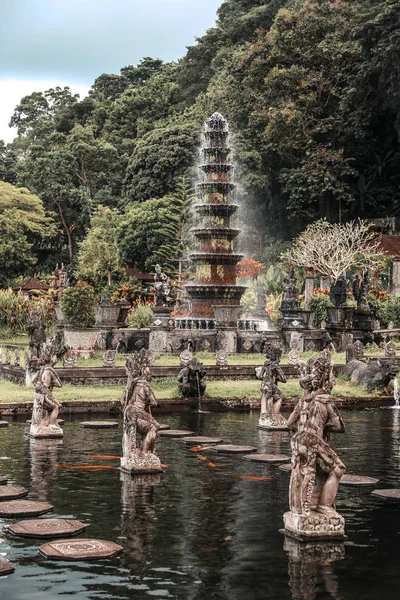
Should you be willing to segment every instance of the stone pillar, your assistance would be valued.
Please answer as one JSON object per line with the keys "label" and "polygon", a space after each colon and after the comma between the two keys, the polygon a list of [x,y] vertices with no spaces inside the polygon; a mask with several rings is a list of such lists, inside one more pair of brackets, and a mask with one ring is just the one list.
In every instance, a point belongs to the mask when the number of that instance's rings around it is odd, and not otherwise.
{"label": "stone pillar", "polygon": [[308,309],[309,304],[313,296],[314,285],[315,275],[314,273],[308,273],[306,274],[305,283],[305,308]]}
{"label": "stone pillar", "polygon": [[400,296],[400,257],[395,257],[394,259],[393,257],[392,279],[392,284],[393,294],[396,296]]}
{"label": "stone pillar", "polygon": [[330,278],[326,276],[321,276],[320,279],[320,289],[329,289],[330,287]]}

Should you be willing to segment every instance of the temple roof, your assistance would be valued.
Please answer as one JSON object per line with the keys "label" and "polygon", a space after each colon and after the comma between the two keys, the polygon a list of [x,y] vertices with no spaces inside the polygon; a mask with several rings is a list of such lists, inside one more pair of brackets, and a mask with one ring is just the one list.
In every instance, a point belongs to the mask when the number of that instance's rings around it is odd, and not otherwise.
{"label": "temple roof", "polygon": [[45,284],[38,280],[33,277],[32,277],[23,281],[18,285],[13,288],[13,291],[17,291],[21,290],[21,291],[44,290],[49,290],[50,288],[51,287],[46,284]]}
{"label": "temple roof", "polygon": [[398,235],[381,234],[372,239],[375,241],[379,241],[380,250],[387,255],[391,257],[400,257],[400,236]]}

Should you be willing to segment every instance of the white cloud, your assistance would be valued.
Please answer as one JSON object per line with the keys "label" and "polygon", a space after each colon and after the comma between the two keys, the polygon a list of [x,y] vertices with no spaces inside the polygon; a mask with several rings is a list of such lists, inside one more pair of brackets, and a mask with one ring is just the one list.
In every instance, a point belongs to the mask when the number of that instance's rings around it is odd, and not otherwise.
{"label": "white cloud", "polygon": [[87,94],[90,86],[53,79],[23,79],[10,78],[6,79],[0,79],[0,138],[7,142],[11,142],[17,134],[15,128],[7,127],[15,108],[23,97],[34,92],[42,92],[57,86],[63,87],[68,86],[74,94],[79,93],[82,100]]}

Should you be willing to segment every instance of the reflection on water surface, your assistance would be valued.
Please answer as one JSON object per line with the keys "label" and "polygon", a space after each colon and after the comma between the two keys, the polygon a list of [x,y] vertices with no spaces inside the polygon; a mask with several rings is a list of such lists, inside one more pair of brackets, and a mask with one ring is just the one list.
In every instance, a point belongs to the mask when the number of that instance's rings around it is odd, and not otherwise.
{"label": "reflection on water surface", "polygon": [[[118,470],[122,430],[89,430],[80,428],[77,420],[64,423],[64,440],[34,440],[26,437],[27,427],[20,422],[0,431],[0,474],[8,476],[10,483],[30,488],[29,498],[52,502],[55,508],[53,516],[79,519],[88,526],[85,536],[112,540],[125,548],[120,557],[100,562],[50,562],[38,554],[36,540],[9,537],[4,530],[9,521],[0,521],[1,530],[0,552],[16,565],[16,573],[0,580],[0,598],[18,600],[54,600],[60,598],[119,600],[162,598],[189,600],[312,600],[316,599],[365,600],[398,598],[400,583],[398,564],[400,532],[400,503],[383,501],[370,495],[370,489],[344,487],[338,492],[337,509],[345,517],[348,540],[344,543],[302,544],[286,538],[280,533],[283,513],[287,510],[289,475],[274,465],[244,461],[240,456],[220,455],[201,449],[200,458],[178,439],[159,438],[158,455],[168,467],[162,475],[132,478]],[[348,431],[332,441],[350,473],[380,478],[381,488],[400,487],[400,411],[372,410],[344,413]],[[172,428],[194,430],[197,434],[223,437],[224,443],[254,444],[261,453],[290,454],[289,433],[257,431],[258,414],[238,415],[225,413],[172,415],[163,418]]]}

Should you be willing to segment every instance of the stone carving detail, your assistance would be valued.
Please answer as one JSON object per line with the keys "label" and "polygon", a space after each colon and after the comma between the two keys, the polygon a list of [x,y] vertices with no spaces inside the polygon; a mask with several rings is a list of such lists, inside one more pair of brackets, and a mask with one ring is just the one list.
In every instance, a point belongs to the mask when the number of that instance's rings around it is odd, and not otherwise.
{"label": "stone carving detail", "polygon": [[41,354],[41,350],[46,341],[45,326],[42,311],[34,305],[30,310],[27,322],[27,333],[29,341],[29,346],[31,354],[31,358],[39,358]]}
{"label": "stone carving detail", "polygon": [[386,344],[385,345],[385,357],[393,358],[396,357],[397,350],[395,344],[391,341]]}
{"label": "stone carving detail", "polygon": [[249,340],[245,340],[243,343],[243,347],[248,353],[253,347],[253,342]]}
{"label": "stone carving detail", "polygon": [[394,362],[388,361],[382,362],[379,360],[372,361],[368,364],[359,360],[351,360],[342,368],[342,374],[345,379],[357,383],[368,391],[371,392],[376,389],[380,389],[382,390],[388,386],[391,380],[394,380],[400,368]]}
{"label": "stone carving detail", "polygon": [[346,280],[344,275],[340,275],[337,280],[337,281],[332,284],[330,288],[330,300],[333,306],[338,308],[345,305],[346,301]]}
{"label": "stone carving detail", "polygon": [[[121,469],[132,473],[155,473],[162,471],[160,461],[155,452],[155,445],[157,433],[160,427],[159,423],[152,417],[151,407],[158,404],[150,385],[151,377],[149,356],[148,351],[141,349],[133,358],[129,358],[126,362],[126,369],[128,380],[121,402],[123,414],[123,437],[122,441],[123,453],[121,460]],[[136,439],[139,434],[142,440]]]}
{"label": "stone carving detail", "polygon": [[76,352],[72,350],[68,350],[64,355],[63,358],[63,367],[66,368],[77,368],[78,356]]}
{"label": "stone carving detail", "polygon": [[279,413],[284,399],[283,393],[278,389],[278,382],[286,383],[286,379],[279,364],[281,358],[282,350],[278,346],[268,343],[265,346],[265,352],[267,359],[263,366],[255,368],[256,377],[262,381],[260,388],[261,394],[261,410],[258,427],[269,429],[287,429],[287,424],[286,419]]}
{"label": "stone carving detail", "polygon": [[63,437],[63,431],[57,423],[59,412],[61,405],[53,395],[53,391],[54,387],[62,387],[61,382],[54,368],[53,368],[57,360],[57,353],[59,341],[57,334],[41,349],[41,355],[37,362],[39,370],[33,375],[31,380],[34,387],[34,401],[29,435],[32,437]]}
{"label": "stone carving detail", "polygon": [[223,331],[219,330],[217,334],[217,350],[224,350],[229,353],[235,353],[237,349],[237,335],[235,331]]}
{"label": "stone carving detail", "polygon": [[183,397],[190,398],[199,398],[203,396],[206,388],[205,375],[206,374],[204,370],[203,365],[197,358],[193,358],[188,362],[187,366],[182,369],[178,375],[179,390]]}
{"label": "stone carving detail", "polygon": [[10,365],[11,363],[11,350],[8,346],[5,351],[5,363],[6,365]]}
{"label": "stone carving detail", "polygon": [[160,265],[157,264],[155,268],[154,282],[156,299],[156,306],[168,306],[171,301],[170,292],[171,294],[171,286],[169,277],[164,273],[162,271]]}
{"label": "stone carving detail", "polygon": [[204,351],[209,351],[211,344],[209,340],[208,339],[204,339],[201,343],[201,349]]}
{"label": "stone carving detail", "polygon": [[150,334],[150,339],[149,344],[152,351],[159,352],[163,352],[167,350],[167,333],[163,330],[153,330]]}
{"label": "stone carving detail", "polygon": [[281,311],[288,311],[297,310],[299,307],[299,301],[298,297],[299,295],[299,291],[296,284],[296,279],[294,271],[294,268],[291,268],[289,272],[284,281],[285,285],[286,284],[283,298],[281,306]]}
{"label": "stone carving detail", "polygon": [[285,532],[300,539],[319,538],[344,538],[344,520],[333,507],[340,481],[346,469],[344,464],[330,446],[330,432],[344,432],[345,426],[330,394],[334,384],[333,367],[329,351],[325,350],[318,356],[314,356],[308,360],[305,373],[300,380],[300,384],[304,391],[302,396],[288,421],[288,426],[294,433],[291,441],[292,451],[292,468],[289,493],[290,512],[284,513]]}
{"label": "stone carving detail", "polygon": [[227,369],[228,365],[228,355],[226,351],[224,350],[218,350],[216,354],[216,366],[222,369]]}
{"label": "stone carving detail", "polygon": [[306,364],[305,361],[301,360],[300,357],[300,353],[297,347],[297,344],[294,340],[291,345],[291,348],[288,354],[288,364],[293,365],[294,369],[295,368],[299,375],[302,375]]}
{"label": "stone carving detail", "polygon": [[[28,369],[30,364],[30,357],[28,352],[26,351],[24,351],[23,358],[23,365],[25,369]],[[0,351],[1,353],[1,349]],[[0,361],[1,363],[1,359]]]}
{"label": "stone carving detail", "polygon": [[182,367],[186,367],[188,364],[193,358],[193,353],[188,350],[184,350],[180,355],[180,366]]}
{"label": "stone carving detail", "polygon": [[363,343],[359,340],[358,340],[353,344],[354,358],[358,360],[362,360],[364,357],[364,347]]}
{"label": "stone carving detail", "polygon": [[21,358],[21,352],[19,349],[15,349],[14,360],[14,365],[16,366],[20,366]]}
{"label": "stone carving detail", "polygon": [[313,341],[309,341],[306,343],[305,350],[308,352],[312,352],[316,351],[316,347],[314,342]]}
{"label": "stone carving detail", "polygon": [[116,363],[116,351],[112,350],[106,350],[102,356],[102,359],[103,367],[115,367]]}

